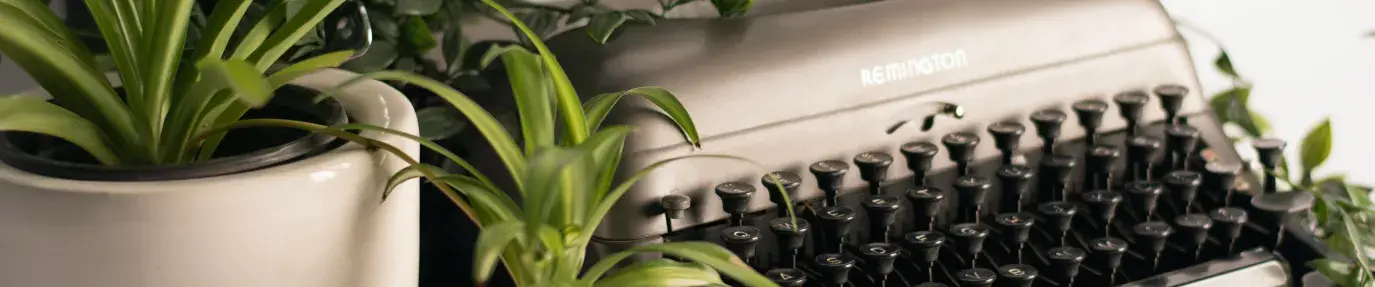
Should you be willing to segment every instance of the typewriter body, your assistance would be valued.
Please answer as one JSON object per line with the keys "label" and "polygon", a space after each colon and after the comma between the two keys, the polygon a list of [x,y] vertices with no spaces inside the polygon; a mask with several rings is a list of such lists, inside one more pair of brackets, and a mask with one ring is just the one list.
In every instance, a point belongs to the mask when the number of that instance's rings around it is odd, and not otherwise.
{"label": "typewriter body", "polygon": [[[1201,94],[1186,46],[1158,2],[1142,0],[913,0],[877,2],[804,12],[725,20],[662,20],[652,26],[627,27],[604,46],[588,41],[583,30],[573,30],[549,41],[580,93],[590,95],[652,85],[670,89],[690,111],[702,138],[701,149],[689,145],[676,125],[646,100],[628,100],[615,109],[609,123],[635,125],[621,170],[627,174],[662,160],[696,154],[723,154],[747,158],[762,166],[726,159],[692,158],[663,165],[628,192],[596,232],[592,259],[636,245],[669,241],[703,240],[721,243],[782,286],[1200,286],[1288,286],[1296,281],[1290,271],[1316,255],[1310,239],[1277,240],[1277,235],[1298,230],[1291,218],[1259,211],[1250,204],[1260,186],[1223,132]],[[781,219],[790,205],[799,222]],[[791,202],[783,202],[777,192],[789,193]]]}

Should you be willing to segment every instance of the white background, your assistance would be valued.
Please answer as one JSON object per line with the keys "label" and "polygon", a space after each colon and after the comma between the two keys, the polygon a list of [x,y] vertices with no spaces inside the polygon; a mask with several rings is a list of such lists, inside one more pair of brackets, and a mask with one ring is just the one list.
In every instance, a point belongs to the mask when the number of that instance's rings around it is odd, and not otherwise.
{"label": "white background", "polygon": [[[1306,131],[1326,117],[1332,118],[1335,138],[1332,155],[1325,166],[1317,171],[1319,175],[1346,173],[1349,180],[1370,184],[1375,181],[1375,108],[1367,107],[1369,97],[1375,96],[1375,38],[1364,36],[1375,29],[1375,1],[1343,0],[1161,0],[1172,16],[1208,32],[1226,46],[1237,70],[1256,86],[1251,98],[1252,108],[1270,118],[1277,137],[1290,141],[1289,157],[1296,160],[1300,142]],[[1229,88],[1230,83],[1213,68],[1212,61],[1217,55],[1218,47],[1206,38],[1187,30],[1183,33],[1190,42],[1203,85],[1209,94]],[[12,93],[33,87],[33,83],[12,65],[0,63],[0,93]],[[507,36],[508,30],[477,26],[471,34],[480,38]],[[608,0],[632,5],[613,5],[654,7],[653,0]],[[693,6],[674,14],[711,14],[710,7]],[[764,10],[773,5],[788,5],[791,0],[761,0],[756,6]]]}

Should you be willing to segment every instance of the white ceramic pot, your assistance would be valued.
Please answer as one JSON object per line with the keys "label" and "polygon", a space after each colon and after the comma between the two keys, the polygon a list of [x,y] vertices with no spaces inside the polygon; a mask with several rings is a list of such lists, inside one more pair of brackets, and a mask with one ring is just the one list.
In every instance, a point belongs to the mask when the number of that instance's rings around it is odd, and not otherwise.
{"label": "white ceramic pot", "polygon": [[[208,178],[150,182],[99,182],[70,180],[39,176],[0,163],[0,286],[31,287],[349,287],[416,286],[419,267],[419,211],[418,180],[403,184],[383,202],[380,194],[388,176],[406,165],[399,158],[381,151],[371,152],[353,143],[326,153],[259,170]],[[352,86],[336,98],[353,121],[414,133],[418,132],[414,110],[405,97],[385,83],[372,81]],[[320,90],[331,88],[356,75],[342,70],[326,70],[299,79],[292,84]],[[419,154],[419,144],[399,137],[364,131],[363,135],[396,145],[415,158]]]}

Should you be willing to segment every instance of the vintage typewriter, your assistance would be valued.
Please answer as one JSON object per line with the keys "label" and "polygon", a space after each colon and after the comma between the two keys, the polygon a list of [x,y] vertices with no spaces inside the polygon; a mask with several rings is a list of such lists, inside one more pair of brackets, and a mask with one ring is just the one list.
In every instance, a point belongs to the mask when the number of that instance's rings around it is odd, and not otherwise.
{"label": "vintage typewriter", "polygon": [[[1240,158],[1201,94],[1185,44],[1158,2],[1143,0],[892,0],[811,11],[726,20],[659,20],[655,25],[626,28],[604,46],[591,43],[579,29],[550,41],[579,90],[588,95],[651,84],[673,90],[694,117],[703,140],[700,150],[686,143],[678,128],[647,101],[625,102],[610,121],[639,127],[627,145],[623,170],[633,171],[660,160],[694,154],[725,154],[749,158],[765,167],[723,159],[692,159],[668,164],[644,179],[626,195],[597,232],[594,257],[642,243],[706,239],[724,245],[781,286],[1292,286],[1321,249],[1300,225],[1313,198],[1278,192],[1255,177],[1251,162]],[[1261,163],[1271,165],[1283,142],[1257,141]],[[785,218],[788,205],[796,212],[796,223]]]}

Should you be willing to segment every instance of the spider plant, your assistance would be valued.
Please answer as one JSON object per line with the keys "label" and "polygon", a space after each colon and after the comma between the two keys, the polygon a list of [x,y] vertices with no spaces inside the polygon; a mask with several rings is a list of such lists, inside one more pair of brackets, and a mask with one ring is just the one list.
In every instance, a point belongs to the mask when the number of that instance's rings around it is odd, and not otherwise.
{"label": "spider plant", "polygon": [[[89,0],[85,2],[111,55],[118,76],[108,78],[90,51],[44,2],[39,0],[0,0],[0,53],[6,54],[52,96],[55,103],[29,97],[0,97],[0,131],[35,132],[67,140],[90,154],[94,159],[105,165],[171,165],[208,159],[223,138],[217,135],[203,142],[191,140],[193,135],[209,126],[237,121],[248,109],[264,105],[273,95],[273,90],[302,75],[346,61],[354,52],[344,51],[320,55],[266,75],[278,58],[345,0],[276,0],[267,16],[257,19],[247,34],[233,37],[251,0],[219,0],[195,45],[187,45],[186,37],[194,0]],[[288,1],[301,5],[295,15],[286,15]]]}
{"label": "spider plant", "polygon": [[[341,85],[345,86],[367,79],[404,82],[427,90],[444,99],[469,120],[491,145],[514,182],[514,190],[503,190],[466,161],[433,142],[415,135],[378,127],[355,124],[330,127],[286,120],[244,120],[210,129],[201,136],[215,135],[229,129],[254,126],[283,126],[330,134],[396,155],[412,165],[392,176],[383,197],[399,183],[422,176],[431,182],[483,229],[477,242],[474,273],[479,285],[488,281],[499,259],[520,286],[686,286],[723,285],[720,273],[751,286],[775,286],[769,280],[751,269],[724,247],[704,242],[680,242],[637,247],[608,256],[583,272],[587,249],[592,235],[617,200],[645,175],[672,161],[693,157],[718,157],[750,162],[737,157],[713,155],[686,156],[655,163],[617,184],[614,179],[626,138],[634,130],[627,126],[603,126],[602,122],[620,98],[638,95],[658,105],[681,129],[688,142],[696,146],[701,144],[694,124],[682,104],[669,91],[655,86],[599,95],[583,103],[553,54],[520,20],[494,1],[483,1],[506,17],[531,39],[537,53],[518,46],[496,48],[483,59],[484,64],[499,59],[505,65],[520,113],[521,146],[491,114],[467,96],[441,82],[406,71],[382,71],[367,73]],[[347,132],[353,130],[371,130],[410,138],[463,167],[467,174],[447,174],[437,167],[421,164],[392,146]],[[613,267],[634,253],[663,253],[691,262],[657,260],[638,263],[612,272]],[[337,89],[323,93],[322,98],[334,94]],[[520,203],[512,199],[512,193],[522,199]]]}

